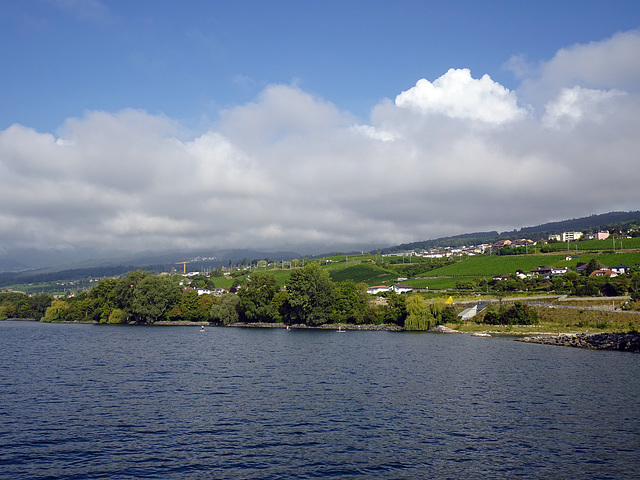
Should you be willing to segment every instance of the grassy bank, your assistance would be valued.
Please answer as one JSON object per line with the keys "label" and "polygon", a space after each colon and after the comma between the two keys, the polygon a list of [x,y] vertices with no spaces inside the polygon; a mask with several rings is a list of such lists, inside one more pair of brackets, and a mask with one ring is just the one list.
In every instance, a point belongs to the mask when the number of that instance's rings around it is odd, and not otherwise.
{"label": "grassy bank", "polygon": [[579,333],[588,330],[593,333],[610,332],[621,332],[640,331],[640,314],[636,312],[613,311],[599,310],[587,307],[570,307],[556,306],[550,307],[534,306],[533,308],[538,315],[539,321],[536,325],[519,326],[497,325],[486,325],[481,323],[483,314],[479,314],[476,320],[447,324],[448,327],[469,333],[485,331],[498,332],[508,334],[561,333]]}

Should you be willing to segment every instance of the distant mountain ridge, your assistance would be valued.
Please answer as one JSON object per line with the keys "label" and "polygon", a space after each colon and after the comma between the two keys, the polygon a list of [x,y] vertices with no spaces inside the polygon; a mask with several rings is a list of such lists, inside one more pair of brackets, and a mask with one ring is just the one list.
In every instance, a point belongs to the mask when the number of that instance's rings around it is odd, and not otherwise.
{"label": "distant mountain ridge", "polygon": [[[327,256],[339,251],[346,253],[358,253],[362,248],[353,249],[347,246],[327,246],[321,255],[317,249],[315,255],[294,250],[294,246],[288,250],[222,249],[214,250],[150,252],[122,255],[115,254],[110,258],[94,256],[85,253],[83,257],[90,260],[80,260],[78,255],[72,251],[60,256],[56,264],[41,265],[45,253],[26,250],[19,255],[12,255],[0,250],[0,285],[35,282],[53,278],[59,279],[116,275],[138,268],[169,271],[173,267],[179,271],[184,267],[178,263],[187,262],[189,269],[215,268],[219,265],[227,266],[229,262],[234,264],[267,259],[275,261]],[[492,243],[504,239],[529,238],[533,240],[546,239],[548,235],[568,231],[598,230],[634,224],[640,225],[640,211],[622,212],[618,211],[561,221],[552,222],[502,233],[495,231],[476,232],[409,243],[381,248],[382,253],[442,247],[452,247],[485,243]],[[362,251],[376,247],[370,242]],[[72,262],[73,257],[79,258]]]}
{"label": "distant mountain ridge", "polygon": [[624,224],[635,222],[640,225],[640,211],[630,211],[628,212],[611,212],[603,214],[595,214],[591,216],[547,223],[530,227],[525,227],[513,231],[498,233],[497,231],[468,233],[459,235],[403,244],[383,249],[381,253],[389,253],[406,250],[435,248],[440,247],[453,247],[485,243],[494,243],[498,240],[524,238],[535,240],[546,239],[548,235],[568,231],[599,230],[619,227]]}

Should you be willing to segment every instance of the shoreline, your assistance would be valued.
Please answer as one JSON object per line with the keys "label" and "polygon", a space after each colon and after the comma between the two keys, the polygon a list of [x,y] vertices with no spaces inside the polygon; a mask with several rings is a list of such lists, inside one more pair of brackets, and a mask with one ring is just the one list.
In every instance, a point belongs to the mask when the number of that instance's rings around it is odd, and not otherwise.
{"label": "shoreline", "polygon": [[[640,353],[640,333],[636,332],[622,333],[607,332],[603,333],[585,333],[509,332],[504,332],[487,330],[482,332],[467,332],[453,329],[441,325],[420,333],[465,334],[475,336],[513,336],[515,341],[519,342],[597,350],[604,350]],[[384,325],[328,324],[313,326],[301,324],[287,325],[280,323],[247,323],[241,322],[224,325],[215,324],[207,322],[176,322],[166,321],[143,324],[103,324],[94,321],[88,322],[66,321],[53,323],[68,324],[125,326],[129,325],[154,326],[181,326],[204,327],[237,328],[268,328],[306,330],[336,330],[405,332],[405,328],[395,325]],[[34,319],[18,318],[8,318],[0,321],[40,322]]]}

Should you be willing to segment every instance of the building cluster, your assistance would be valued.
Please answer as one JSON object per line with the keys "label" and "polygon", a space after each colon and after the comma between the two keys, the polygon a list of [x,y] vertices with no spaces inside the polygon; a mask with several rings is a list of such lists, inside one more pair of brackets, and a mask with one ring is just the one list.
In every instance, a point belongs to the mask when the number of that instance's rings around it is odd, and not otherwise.
{"label": "building cluster", "polygon": [[383,257],[418,257],[438,259],[460,256],[472,256],[487,253],[498,250],[506,246],[514,248],[519,247],[526,247],[538,244],[531,239],[524,239],[506,240],[501,240],[494,243],[484,243],[477,245],[423,249],[410,250],[401,252],[396,252],[387,254],[383,254]]}
{"label": "building cluster", "polygon": [[[539,266],[527,272],[519,270],[513,275],[520,279],[535,278],[551,279],[555,277],[564,275],[572,270],[565,266],[561,267],[543,266]],[[601,265],[599,269],[594,271],[589,275],[596,277],[608,276],[612,278],[622,274],[628,274],[631,268],[625,265],[620,265],[612,267]],[[588,265],[588,263],[578,262],[575,272],[580,274],[584,272]],[[512,274],[506,274],[502,275],[496,275],[491,278],[495,281],[500,281],[507,280],[512,277]]]}
{"label": "building cluster", "polygon": [[383,285],[375,286],[368,287],[367,292],[368,293],[373,295],[377,295],[384,292],[392,292],[398,294],[404,294],[412,292],[414,290],[410,285],[398,283],[390,286]]}
{"label": "building cluster", "polygon": [[[605,240],[610,238],[611,234],[609,231],[604,230],[586,234],[582,232],[571,231],[563,232],[559,234],[553,234],[548,236],[548,240],[553,241],[560,241],[565,242],[583,240]],[[632,238],[628,235],[634,232],[632,229],[624,233],[615,234],[615,238]]]}

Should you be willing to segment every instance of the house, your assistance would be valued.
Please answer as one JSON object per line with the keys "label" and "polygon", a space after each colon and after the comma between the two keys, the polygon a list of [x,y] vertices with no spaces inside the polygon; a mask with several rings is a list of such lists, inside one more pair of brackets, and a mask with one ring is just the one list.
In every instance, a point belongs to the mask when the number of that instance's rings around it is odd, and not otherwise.
{"label": "house", "polygon": [[403,294],[411,292],[413,290],[411,286],[406,284],[393,284],[391,288],[392,291],[397,294]]}
{"label": "house", "polygon": [[503,275],[496,275],[491,278],[495,281],[502,281],[507,280],[510,278],[511,274],[505,274]]}
{"label": "house", "polygon": [[552,276],[552,272],[554,268],[550,266],[540,266],[531,270],[530,273],[535,276],[541,276],[544,278],[551,278]]}
{"label": "house", "polygon": [[612,278],[617,276],[618,274],[612,270],[608,269],[599,269],[591,273],[591,276],[603,277],[604,276],[609,276]]}
{"label": "house", "polygon": [[379,286],[372,286],[367,288],[367,293],[369,294],[376,295],[382,292],[386,292],[390,291],[390,287],[383,285]]}
{"label": "house", "polygon": [[512,243],[512,241],[507,239],[505,240],[501,240],[494,243],[493,246],[495,248],[502,248],[506,246],[510,246]]}
{"label": "house", "polygon": [[559,267],[545,266],[541,266],[534,269],[530,271],[532,275],[542,276],[544,278],[548,279],[568,273],[570,271],[568,267]]}
{"label": "house", "polygon": [[526,279],[527,277],[527,275],[521,270],[517,270],[515,274],[518,278],[522,279]]}
{"label": "house", "polygon": [[565,242],[571,241],[575,241],[579,239],[583,236],[583,232],[563,232],[562,235],[562,241]]}
{"label": "house", "polygon": [[567,273],[570,271],[568,267],[552,267],[551,275],[552,277],[566,274]]}
{"label": "house", "polygon": [[621,265],[610,267],[610,271],[611,270],[618,274],[625,274],[629,273],[630,267],[621,264]]}

